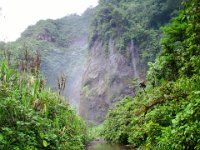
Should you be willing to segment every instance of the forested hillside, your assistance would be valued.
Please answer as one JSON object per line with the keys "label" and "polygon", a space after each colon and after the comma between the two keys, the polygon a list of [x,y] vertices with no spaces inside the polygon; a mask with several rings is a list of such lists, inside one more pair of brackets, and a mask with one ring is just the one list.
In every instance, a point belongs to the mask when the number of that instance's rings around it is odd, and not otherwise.
{"label": "forested hillside", "polygon": [[187,2],[183,2],[183,10],[180,11],[178,16],[173,19],[170,24],[162,28],[163,32],[161,43],[162,47],[162,51],[156,59],[155,63],[151,63],[150,66],[147,77],[147,85],[140,85],[141,89],[139,93],[134,97],[126,97],[119,103],[116,106],[108,115],[104,125],[104,130],[102,133],[108,141],[116,142],[133,145],[135,147],[140,147],[144,146],[153,149],[200,149],[200,144],[199,140],[200,134],[199,129],[200,125],[199,121],[200,115],[200,97],[199,93],[200,87],[200,36],[199,38],[200,28],[199,26],[200,22],[200,4],[198,0],[192,0]]}
{"label": "forested hillside", "polygon": [[139,56],[139,61],[137,65],[139,69],[145,72],[147,69],[147,63],[155,60],[156,55],[160,49],[159,40],[161,32],[160,32],[159,28],[169,22],[172,17],[177,14],[177,12],[180,8],[180,1],[166,0],[145,0],[141,1],[135,0],[100,0],[96,15],[92,25],[93,28],[90,41],[90,46],[92,46],[96,40],[101,41],[104,46],[105,52],[108,48],[109,40],[112,39],[115,41],[115,45],[117,50],[124,55],[127,54],[127,46],[133,41],[137,49]]}
{"label": "forested hillside", "polygon": [[[29,150],[43,149],[78,150],[84,149],[88,140],[94,137],[104,139],[108,142],[127,145],[131,148],[159,150],[189,150],[200,150],[200,71],[200,0],[99,0],[99,6],[87,9],[81,16],[74,14],[55,20],[40,20],[34,25],[28,27],[15,42],[5,43],[0,41],[0,149]],[[88,133],[88,128],[99,123],[100,127]]]}
{"label": "forested hillside", "polygon": [[101,123],[108,110],[112,107],[112,105],[127,95],[133,95],[137,92],[130,84],[131,80],[145,80],[146,73],[148,69],[148,62],[153,62],[157,54],[160,50],[159,40],[161,35],[160,27],[168,23],[172,16],[176,15],[181,6],[179,1],[165,0],[145,0],[141,1],[135,0],[126,1],[122,0],[100,0],[99,5],[95,8],[86,10],[81,16],[74,14],[55,20],[41,20],[34,25],[30,26],[22,33],[20,38],[15,42],[4,44],[0,44],[2,48],[8,51],[18,59],[27,51],[34,53],[38,52],[41,56],[41,65],[40,69],[45,78],[47,85],[56,91],[58,90],[57,79],[62,75],[66,77],[66,87],[61,93],[68,98],[69,103],[79,111],[81,116],[93,123]]}
{"label": "forested hillside", "polygon": [[85,121],[77,115],[77,111],[71,107],[77,106],[77,100],[80,92],[80,85],[75,83],[81,83],[81,75],[83,71],[83,67],[87,54],[87,40],[89,23],[93,13],[93,9],[88,9],[82,16],[72,15],[56,20],[45,20],[39,21],[36,25],[30,26],[25,30],[17,41],[9,43],[0,42],[0,47],[0,132],[0,149],[5,150],[35,150],[39,149],[74,150],[78,150],[85,149],[85,145],[87,140],[87,127]]}
{"label": "forested hillside", "polygon": [[62,93],[62,95],[66,96],[72,106],[78,108],[80,96],[81,81],[85,62],[87,58],[88,48],[88,37],[90,21],[92,20],[94,9],[89,8],[81,16],[74,14],[65,17],[60,19],[54,20],[42,20],[38,21],[35,25],[30,26],[22,33],[20,38],[16,41],[11,43],[7,43],[4,48],[2,43],[2,49],[4,49],[11,53],[12,57],[18,59],[22,57],[27,50],[30,54],[39,53],[41,56],[41,65],[40,69],[43,76],[45,77],[47,86],[50,86],[54,91],[58,91],[57,79],[63,74],[67,79],[66,83],[66,87]]}
{"label": "forested hillside", "polygon": [[159,41],[161,33],[160,27],[168,23],[172,16],[176,15],[181,6],[179,1],[167,0],[141,0],[143,1],[135,0],[100,0],[96,10],[95,17],[92,22],[89,42],[90,49],[89,54],[89,58],[83,78],[82,87],[82,92],[80,102],[80,111],[83,117],[92,122],[99,123],[103,120],[107,112],[112,105],[127,95],[133,95],[138,91],[128,84],[133,80],[145,80],[146,72],[148,68],[148,62],[153,62],[160,49]]}
{"label": "forested hillside", "polygon": [[42,51],[47,49],[51,49],[51,51],[54,47],[59,48],[66,48],[70,46],[73,42],[74,41],[81,36],[85,36],[88,32],[88,27],[92,18],[91,16],[93,15],[94,11],[92,8],[89,8],[80,16],[76,14],[72,14],[62,18],[55,20],[50,19],[46,20],[42,20],[38,21],[35,25],[30,26],[22,33],[20,38],[16,41],[15,45],[19,43],[19,44],[24,43],[29,44],[34,47],[32,48],[38,49]]}

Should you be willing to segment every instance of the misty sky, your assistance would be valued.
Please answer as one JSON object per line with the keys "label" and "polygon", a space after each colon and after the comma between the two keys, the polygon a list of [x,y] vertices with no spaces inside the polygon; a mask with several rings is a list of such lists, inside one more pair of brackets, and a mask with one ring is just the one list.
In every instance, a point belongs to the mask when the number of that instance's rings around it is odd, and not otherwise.
{"label": "misty sky", "polygon": [[5,41],[12,41],[17,39],[20,35],[27,27],[27,26],[35,24],[38,21],[42,19],[55,19],[60,18],[72,13],[76,13],[80,14],[84,12],[88,7],[92,6],[96,6],[98,2],[98,0],[0,0],[0,6],[2,9],[0,13],[0,41],[4,40]]}

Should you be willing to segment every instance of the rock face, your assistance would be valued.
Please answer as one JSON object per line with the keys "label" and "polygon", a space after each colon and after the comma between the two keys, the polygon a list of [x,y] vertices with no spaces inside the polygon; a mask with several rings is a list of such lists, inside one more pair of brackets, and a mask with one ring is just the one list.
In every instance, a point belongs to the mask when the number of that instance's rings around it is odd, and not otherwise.
{"label": "rock face", "polygon": [[106,114],[113,104],[118,101],[122,98],[127,95],[133,95],[133,91],[128,86],[129,80],[134,78],[138,78],[138,72],[136,67],[137,59],[136,49],[134,46],[133,42],[131,42],[126,55],[123,55],[118,52],[115,47],[114,41],[110,40],[108,48],[108,52],[105,52],[105,50],[102,46],[102,44],[97,41],[91,49],[89,59],[86,66],[86,69],[83,76],[81,92],[81,96],[79,108],[80,114],[82,116],[92,123],[97,124],[102,122]]}
{"label": "rock face", "polygon": [[92,48],[88,48],[90,38],[90,23],[94,16],[95,9],[88,9],[82,16],[72,15],[56,20],[47,20],[39,21],[36,25],[28,27],[26,31],[22,34],[22,37],[16,42],[19,46],[28,41],[31,43],[32,48],[40,51],[42,58],[41,71],[46,80],[48,86],[57,91],[57,78],[62,74],[66,75],[66,85],[64,91],[62,91],[62,95],[69,101],[70,105],[74,106],[79,114],[85,119],[96,124],[102,122],[106,114],[113,104],[127,95],[133,95],[134,93],[128,85],[131,79],[138,78],[138,71],[137,66],[138,58],[137,49],[132,41],[130,42],[126,49],[126,54],[121,54],[115,46],[114,40],[110,39],[108,42],[108,47],[106,50],[99,38],[95,39],[96,42],[93,44]]}

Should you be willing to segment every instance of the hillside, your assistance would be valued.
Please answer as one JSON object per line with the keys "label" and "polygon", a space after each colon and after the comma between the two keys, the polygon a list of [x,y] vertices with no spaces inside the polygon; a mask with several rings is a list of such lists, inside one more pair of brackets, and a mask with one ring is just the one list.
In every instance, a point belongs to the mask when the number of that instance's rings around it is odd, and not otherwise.
{"label": "hillside", "polygon": [[33,53],[39,51],[42,57],[42,61],[40,70],[46,79],[47,85],[53,89],[58,91],[57,78],[63,74],[67,79],[66,86],[62,94],[68,98],[70,104],[75,107],[82,117],[91,122],[97,124],[102,122],[108,110],[118,101],[127,95],[133,96],[138,91],[128,84],[134,80],[139,80],[135,82],[145,81],[146,72],[148,69],[148,62],[153,62],[157,54],[160,50],[159,41],[161,33],[159,28],[169,22],[170,18],[176,14],[180,6],[178,0],[175,4],[172,0],[167,0],[163,1],[159,0],[130,1],[118,0],[100,0],[99,5],[95,8],[87,10],[82,16],[72,15],[56,20],[41,20],[35,25],[28,27],[17,41],[13,43],[7,44],[7,49],[11,49],[13,54],[20,58],[22,54],[27,50]]}
{"label": "hillside", "polygon": [[[8,43],[0,42],[0,149],[28,150],[47,149],[60,149],[73,150],[92,149],[95,144],[100,144],[100,148],[117,149],[122,147],[126,149],[171,150],[200,150],[200,144],[200,56],[200,5],[199,0],[178,0],[99,0],[99,5],[94,8],[89,8],[81,16],[74,14],[55,20],[41,20],[34,25],[28,27],[15,42]],[[87,142],[94,139],[91,143]]]}
{"label": "hillside", "polygon": [[177,149],[183,149],[188,150],[193,149],[200,150],[200,144],[199,140],[200,134],[199,130],[200,124],[199,120],[200,114],[200,85],[200,39],[199,34],[200,30],[200,20],[199,16],[200,14],[199,10],[200,4],[198,0],[191,0],[182,4],[184,8],[180,11],[178,16],[174,18],[171,23],[163,28],[164,33],[161,40],[162,49],[156,59],[155,63],[151,63],[150,66],[147,77],[147,84],[144,86],[140,85],[141,88],[139,93],[134,97],[126,97],[119,103],[116,106],[112,111],[110,111],[105,122],[102,134],[108,141],[120,143],[129,144],[136,148],[140,148],[144,147],[150,149],[166,150]]}
{"label": "hillside", "polygon": [[50,86],[54,91],[58,91],[57,78],[63,75],[67,78],[66,86],[62,94],[68,98],[70,104],[78,109],[79,102],[80,96],[81,81],[85,62],[87,57],[88,49],[88,38],[90,21],[93,16],[94,10],[89,8],[85,13],[81,16],[74,14],[65,17],[60,19],[54,20],[42,20],[38,22],[34,25],[30,26],[22,33],[20,38],[15,42],[7,44],[5,49],[9,49],[14,56],[20,59],[23,54],[27,50],[32,54],[37,52],[41,55],[42,61],[40,70],[44,77],[45,77],[47,86]]}
{"label": "hillside", "polygon": [[177,13],[177,11],[180,7],[178,0],[175,4],[173,0],[167,0],[163,1],[159,0],[145,0],[141,1],[133,0],[100,0],[99,5],[96,9],[95,17],[91,26],[91,32],[89,40],[90,51],[89,52],[89,59],[86,66],[86,70],[83,76],[82,87],[82,91],[80,105],[80,112],[84,118],[92,122],[99,123],[103,120],[107,112],[112,106],[115,103],[125,96],[137,94],[137,89],[130,85],[133,79],[137,81],[133,84],[141,80],[145,80],[146,72],[148,68],[148,63],[154,61],[156,56],[160,50],[159,39],[160,39],[161,31],[159,28],[169,22],[170,18]]}

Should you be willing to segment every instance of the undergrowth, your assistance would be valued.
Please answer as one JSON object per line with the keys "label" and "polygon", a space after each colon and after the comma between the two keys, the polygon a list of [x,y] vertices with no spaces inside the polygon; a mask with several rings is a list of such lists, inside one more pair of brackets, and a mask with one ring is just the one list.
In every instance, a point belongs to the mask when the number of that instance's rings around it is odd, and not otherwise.
{"label": "undergrowth", "polygon": [[200,39],[199,35],[200,29],[199,8],[200,4],[198,0],[184,1],[183,4],[184,9],[180,11],[178,16],[173,19],[172,23],[163,28],[164,34],[161,43],[163,48],[161,52],[154,63],[151,63],[147,78],[147,85],[144,91],[140,92],[134,97],[127,97],[117,104],[115,108],[110,111],[104,124],[104,128],[102,133],[107,141],[118,143],[129,144],[137,148],[145,147],[149,149],[168,150],[189,150],[193,149],[198,150],[200,149],[200,71],[200,47],[199,43]]}
{"label": "undergrowth", "polygon": [[57,94],[53,93],[50,89],[45,89],[44,84],[44,80],[40,77],[39,73],[36,75],[22,71],[20,72],[9,65],[7,62],[3,61],[0,65],[0,133],[0,149],[28,150],[47,149],[73,150],[77,150],[84,149],[84,145],[86,138],[86,127],[85,123],[81,118],[77,116],[75,111],[71,109],[66,101],[61,97]]}

